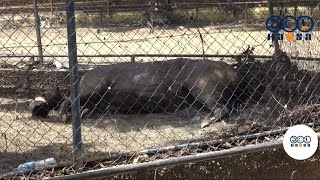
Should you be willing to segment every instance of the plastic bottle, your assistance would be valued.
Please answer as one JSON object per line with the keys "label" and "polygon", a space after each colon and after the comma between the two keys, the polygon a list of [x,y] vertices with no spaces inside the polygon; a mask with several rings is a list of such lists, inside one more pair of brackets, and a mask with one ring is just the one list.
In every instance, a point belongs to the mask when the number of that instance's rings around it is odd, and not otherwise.
{"label": "plastic bottle", "polygon": [[53,158],[48,158],[48,159],[36,161],[29,162],[21,164],[16,168],[13,170],[18,171],[24,171],[37,170],[42,169],[50,165],[52,165],[56,164],[56,160]]}

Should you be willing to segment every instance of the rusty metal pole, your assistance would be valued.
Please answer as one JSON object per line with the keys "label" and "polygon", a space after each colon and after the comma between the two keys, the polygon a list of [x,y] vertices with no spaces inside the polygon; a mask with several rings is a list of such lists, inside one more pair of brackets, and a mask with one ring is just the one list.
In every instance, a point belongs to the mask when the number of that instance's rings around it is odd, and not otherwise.
{"label": "rusty metal pole", "polygon": [[[278,32],[274,32],[273,35],[274,35],[274,39],[273,41],[275,49],[275,55],[274,53],[275,57],[274,55],[275,60],[279,58],[276,58],[279,56],[280,52],[280,48],[278,38],[279,34]],[[272,16],[274,15],[273,4],[273,0],[268,0],[269,15]]]}
{"label": "rusty metal pole", "polygon": [[53,0],[50,0],[50,5],[51,17],[53,17]]}
{"label": "rusty metal pole", "polygon": [[33,0],[33,9],[35,21],[36,34],[37,38],[38,53],[40,64],[44,63],[43,62],[43,52],[41,38],[40,21],[39,17],[38,12],[37,0]]}
{"label": "rusty metal pole", "polygon": [[69,64],[70,78],[70,92],[72,105],[71,106],[72,127],[73,129],[73,149],[74,147],[73,156],[73,160],[76,170],[81,171],[83,167],[82,139],[81,132],[80,109],[80,104],[79,93],[80,89],[79,84],[78,68],[77,55],[76,36],[75,15],[75,4],[74,0],[66,0],[67,22],[68,49]]}

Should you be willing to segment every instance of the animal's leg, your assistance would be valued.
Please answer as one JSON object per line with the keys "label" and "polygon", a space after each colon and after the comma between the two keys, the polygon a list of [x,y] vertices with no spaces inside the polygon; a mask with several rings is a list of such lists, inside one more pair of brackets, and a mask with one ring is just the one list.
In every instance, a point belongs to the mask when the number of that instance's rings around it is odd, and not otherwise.
{"label": "animal's leg", "polygon": [[[60,113],[59,113],[63,122],[67,123],[71,121],[71,102],[70,100],[66,98],[61,104]],[[88,113],[89,115],[91,111],[91,108],[88,107],[86,103],[86,105],[83,105],[84,100],[82,97],[80,100],[80,104],[82,108],[80,113],[81,113],[80,119],[81,118],[88,117]]]}
{"label": "animal's leg", "polygon": [[70,122],[71,118],[71,113],[70,115],[71,109],[71,101],[69,99],[65,99],[61,104],[61,105],[59,113],[63,122],[65,123]]}
{"label": "animal's leg", "polygon": [[209,125],[222,119],[225,117],[226,117],[230,114],[230,110],[226,106],[217,104],[213,109],[211,114],[210,117],[204,119],[202,123],[201,124],[201,128],[204,128],[209,126]]}
{"label": "animal's leg", "polygon": [[82,110],[81,113],[80,119],[81,117],[81,119],[86,118],[88,118],[91,114],[91,110],[88,108],[86,108]]}
{"label": "animal's leg", "polygon": [[200,106],[203,102],[205,105],[204,109],[208,108],[210,110],[210,114],[208,118],[204,118],[206,119],[201,123],[201,128],[204,128],[215,122],[220,120],[230,114],[230,109],[225,104],[221,103],[223,100],[222,93],[216,92],[211,93],[214,90],[210,90],[206,88],[205,87],[202,91],[199,89],[194,88],[196,89],[191,90],[192,94],[198,94],[198,96],[195,96],[196,101],[200,102],[196,102],[196,106]]}
{"label": "animal's leg", "polygon": [[88,118],[92,116],[96,110],[96,109],[98,105],[97,103],[99,102],[98,97],[99,96],[95,93],[94,93],[90,95],[92,96],[86,97],[84,97],[80,98],[81,111],[81,115],[80,117],[81,119],[86,118]]}
{"label": "animal's leg", "polygon": [[187,87],[183,87],[182,94],[181,96],[185,97],[184,100],[186,102],[187,106],[190,106],[195,109],[203,111],[208,113],[212,111],[206,106],[204,102],[202,102],[195,97],[190,91],[185,89]]}

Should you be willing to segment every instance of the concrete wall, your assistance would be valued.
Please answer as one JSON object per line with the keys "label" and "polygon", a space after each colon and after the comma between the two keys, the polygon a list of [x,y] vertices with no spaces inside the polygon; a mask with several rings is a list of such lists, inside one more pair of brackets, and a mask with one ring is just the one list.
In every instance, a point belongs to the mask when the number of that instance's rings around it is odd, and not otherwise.
{"label": "concrete wall", "polygon": [[[3,69],[0,72],[0,97],[18,97],[33,98],[37,94],[47,89],[50,89],[57,86],[63,91],[67,91],[69,87],[69,74],[68,70],[59,71],[55,70],[30,70],[32,71],[25,70]],[[79,70],[79,76],[84,74],[85,70]]]}
{"label": "concrete wall", "polygon": [[175,179],[188,179],[192,180],[207,179],[281,179],[320,179],[320,152],[318,151],[311,158],[302,161],[294,160],[285,153],[283,149],[272,149],[272,150],[253,153],[245,155],[233,156],[225,158],[208,161],[197,162],[189,164],[170,167],[153,170],[143,170],[139,173],[135,173],[118,176],[110,178],[101,178],[104,179]]}

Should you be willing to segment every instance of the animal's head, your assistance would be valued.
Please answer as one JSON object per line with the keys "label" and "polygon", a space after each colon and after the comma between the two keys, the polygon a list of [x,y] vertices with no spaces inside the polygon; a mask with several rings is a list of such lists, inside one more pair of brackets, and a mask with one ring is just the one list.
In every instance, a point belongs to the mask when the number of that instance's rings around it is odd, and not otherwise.
{"label": "animal's head", "polygon": [[43,97],[39,96],[40,97],[37,97],[33,100],[31,102],[29,107],[32,113],[32,117],[33,116],[43,117],[43,118],[48,116],[50,110],[49,109],[48,103],[47,102]]}
{"label": "animal's head", "polygon": [[46,90],[43,94],[42,92],[39,96],[36,96],[32,102],[31,102],[29,107],[32,113],[32,116],[47,117],[51,109],[57,110],[60,106],[64,98],[58,87],[53,88],[55,89]]}

